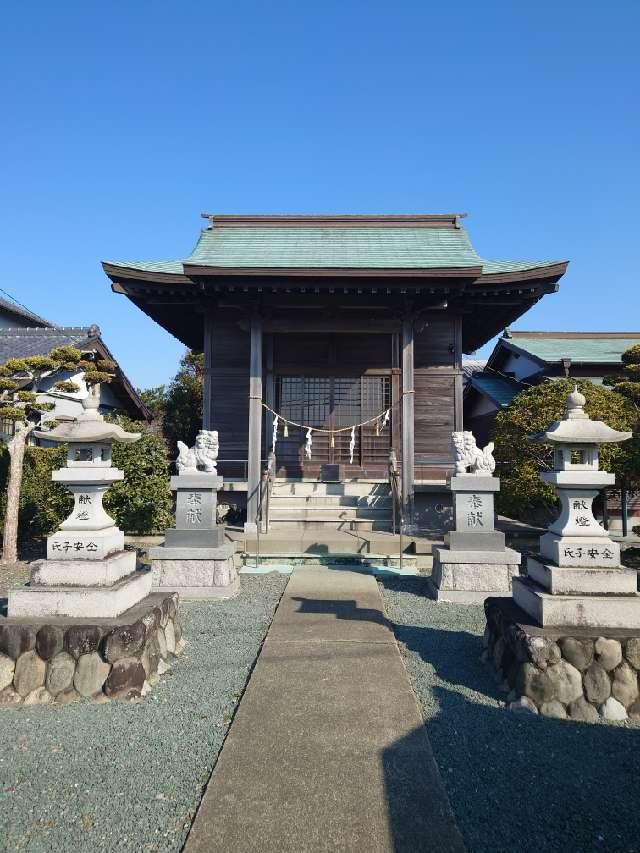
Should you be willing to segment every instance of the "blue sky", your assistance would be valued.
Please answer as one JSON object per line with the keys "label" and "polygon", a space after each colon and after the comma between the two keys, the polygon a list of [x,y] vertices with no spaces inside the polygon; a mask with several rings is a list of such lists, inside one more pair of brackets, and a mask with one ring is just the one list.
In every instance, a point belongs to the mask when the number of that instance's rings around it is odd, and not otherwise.
{"label": "blue sky", "polygon": [[201,226],[200,212],[470,212],[465,224],[477,249],[485,257],[570,259],[571,263],[558,294],[544,298],[514,328],[637,330],[640,326],[637,295],[640,122],[638,109],[640,6],[637,2],[477,2],[277,2],[37,2],[4,4],[0,21],[0,80],[3,125],[0,137],[0,287],[37,312],[59,324],[100,324],[106,341],[136,386],[145,387],[168,381],[184,348],[125,299],[112,293],[98,262],[106,258],[177,258],[190,252]]}

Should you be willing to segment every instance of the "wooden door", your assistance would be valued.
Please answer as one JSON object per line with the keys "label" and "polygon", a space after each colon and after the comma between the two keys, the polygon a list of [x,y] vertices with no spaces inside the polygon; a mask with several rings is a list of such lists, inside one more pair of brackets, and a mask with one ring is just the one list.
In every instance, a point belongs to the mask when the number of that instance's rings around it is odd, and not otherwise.
{"label": "wooden door", "polygon": [[288,426],[288,438],[280,425],[276,447],[276,455],[278,476],[297,477],[318,477],[324,464],[345,466],[350,476],[356,476],[385,470],[391,443],[391,423],[383,430],[378,429],[375,423],[356,429],[353,464],[350,464],[350,430],[345,428],[379,414],[390,407],[391,383],[389,376],[276,376],[276,409],[285,419],[329,431],[325,432],[312,431],[311,459],[307,458],[304,450],[306,438],[305,429]]}

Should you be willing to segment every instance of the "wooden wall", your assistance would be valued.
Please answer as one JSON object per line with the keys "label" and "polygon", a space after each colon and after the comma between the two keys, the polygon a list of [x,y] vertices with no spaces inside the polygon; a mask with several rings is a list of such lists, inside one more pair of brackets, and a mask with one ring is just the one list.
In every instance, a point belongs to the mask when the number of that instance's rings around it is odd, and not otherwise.
{"label": "wooden wall", "polygon": [[[458,318],[445,314],[437,314],[417,323],[414,346],[415,378],[415,447],[416,477],[420,479],[440,478],[452,464],[451,431],[462,428],[462,393],[460,363],[461,324]],[[398,400],[400,381],[397,356],[392,353],[393,336],[389,334],[265,333],[263,349],[265,369],[263,380],[263,394],[268,402],[272,375],[360,375],[366,373],[392,375],[394,401]],[[221,313],[205,321],[205,370],[211,381],[205,382],[204,417],[205,427],[218,429],[220,435],[221,460],[245,460],[247,456],[250,340],[247,325],[231,313]],[[400,452],[400,405],[394,408],[394,444]],[[263,425],[263,458],[270,444],[270,418],[265,417]],[[228,476],[242,476],[242,470],[221,464],[220,471]]]}
{"label": "wooden wall", "polygon": [[429,317],[424,328],[417,327],[414,342],[414,382],[415,394],[414,407],[415,431],[414,435],[416,474],[417,478],[437,476],[437,468],[447,468],[452,463],[453,457],[450,434],[457,428],[461,428],[461,395],[458,391],[460,355],[457,348],[458,320],[453,316],[445,315]]}
{"label": "wooden wall", "polygon": [[[241,328],[236,319],[227,319],[216,317],[205,323],[205,375],[204,416],[205,428],[217,429],[219,433],[220,451],[220,472],[227,476],[244,476],[243,466],[238,464],[224,464],[224,460],[246,460],[248,455],[249,377],[250,339],[248,329]],[[210,376],[209,386],[211,391],[207,394],[207,376]]]}

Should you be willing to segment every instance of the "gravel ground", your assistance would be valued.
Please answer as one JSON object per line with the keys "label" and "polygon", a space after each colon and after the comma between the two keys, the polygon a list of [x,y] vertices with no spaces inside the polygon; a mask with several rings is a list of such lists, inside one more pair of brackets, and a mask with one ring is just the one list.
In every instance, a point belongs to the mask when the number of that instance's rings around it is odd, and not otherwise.
{"label": "gravel ground", "polygon": [[471,853],[483,851],[640,851],[640,728],[627,725],[582,724],[508,712],[501,705],[501,696],[490,668],[479,661],[484,623],[483,607],[438,604],[419,594],[419,582],[399,579],[385,582],[380,588],[415,690],[421,703],[427,730],[460,829]]}
{"label": "gravel ground", "polygon": [[0,850],[57,851],[85,850],[130,851],[179,850],[184,842],[240,696],[286,582],[286,576],[242,577],[242,592],[235,600],[218,603],[193,602],[180,605],[187,650],[149,696],[137,703],[115,702],[103,704],[80,703],[61,707],[3,708],[0,712]]}

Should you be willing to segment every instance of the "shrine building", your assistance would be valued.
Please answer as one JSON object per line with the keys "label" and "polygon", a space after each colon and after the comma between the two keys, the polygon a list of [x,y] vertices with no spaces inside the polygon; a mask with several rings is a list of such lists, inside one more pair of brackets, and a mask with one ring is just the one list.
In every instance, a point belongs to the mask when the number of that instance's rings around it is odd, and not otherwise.
{"label": "shrine building", "polygon": [[248,523],[256,519],[261,471],[272,448],[274,418],[277,414],[275,454],[277,480],[386,481],[391,450],[399,461],[405,520],[434,528],[434,510],[445,491],[445,479],[453,467],[451,432],[463,428],[462,354],[471,353],[506,328],[546,294],[555,292],[567,261],[489,261],[478,255],[461,223],[464,214],[419,215],[205,215],[208,222],[189,257],[170,261],[110,261],[102,263],[116,293],[122,294],[189,348],[205,352],[204,427],[219,430],[219,470],[225,478],[246,482]]}

